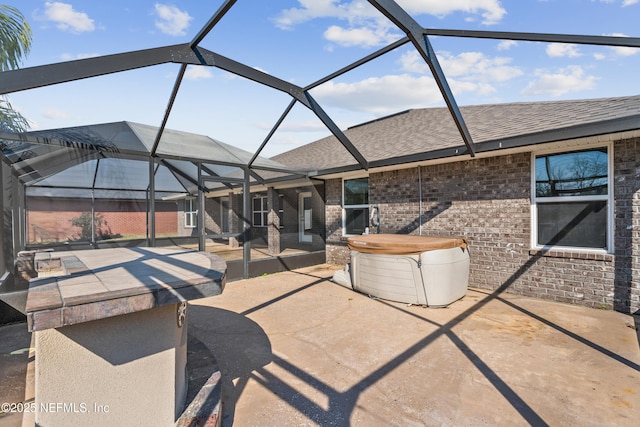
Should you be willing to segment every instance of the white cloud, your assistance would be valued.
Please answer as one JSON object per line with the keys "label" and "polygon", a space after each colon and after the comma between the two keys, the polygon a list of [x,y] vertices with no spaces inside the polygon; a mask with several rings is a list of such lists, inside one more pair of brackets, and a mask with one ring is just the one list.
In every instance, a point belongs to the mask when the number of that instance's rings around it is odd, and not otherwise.
{"label": "white cloud", "polygon": [[400,59],[400,63],[403,70],[409,72],[420,74],[430,73],[429,66],[416,50],[411,50],[401,55]]}
{"label": "white cloud", "polygon": [[546,51],[547,55],[551,57],[578,57],[582,55],[576,45],[571,44],[559,43],[551,43],[547,46]]}
{"label": "white cloud", "polygon": [[398,4],[400,5],[411,14],[428,14],[442,17],[457,12],[463,12],[472,15],[479,15],[483,18],[482,23],[486,25],[495,24],[501,20],[507,12],[501,5],[500,0],[450,0],[446,1],[438,0],[397,0]]}
{"label": "white cloud", "polygon": [[[457,55],[453,55],[448,52],[437,52],[439,61],[447,78],[451,77],[470,82],[474,81],[487,83],[492,82],[503,82],[522,75],[523,71],[519,68],[511,65],[511,58],[501,57],[488,57],[484,54],[480,52],[464,52]],[[430,73],[428,66],[417,51],[409,51],[401,56],[400,60],[403,70],[410,72],[423,74]]]}
{"label": "white cloud", "polygon": [[382,115],[391,113],[402,109],[422,107],[443,101],[437,86],[432,78],[424,76],[417,77],[406,74],[400,75],[390,75],[378,78],[369,78],[355,83],[340,83],[328,82],[312,90],[312,95],[323,105],[328,105],[351,111],[367,112]]}
{"label": "white cloud", "polygon": [[68,4],[60,2],[45,2],[44,18],[55,23],[57,28],[66,31],[77,33],[86,32],[95,30],[94,21],[86,13],[75,11],[70,3]]}
{"label": "white cloud", "polygon": [[472,93],[483,96],[496,92],[496,88],[490,84],[456,80],[452,79],[448,79],[452,91],[456,96],[466,92]]}
{"label": "white cloud", "polygon": [[[622,7],[625,7],[633,5],[638,3],[640,0],[623,0],[622,3]],[[611,4],[616,3],[616,0],[598,0],[602,3],[604,3]],[[592,0],[590,1],[594,1],[596,0]]]}
{"label": "white cloud", "polygon": [[464,52],[455,56],[448,53],[444,53],[440,55],[440,63],[446,75],[456,77],[462,77],[473,80],[480,81],[503,82],[519,76],[523,74],[522,70],[517,67],[509,65],[511,62],[511,58],[501,57],[495,57],[491,58],[487,57],[481,52]]}
{"label": "white cloud", "polygon": [[[282,10],[278,16],[274,18],[275,25],[279,28],[289,30],[299,24],[318,18],[333,18],[348,22],[343,26],[333,25],[326,30],[324,35],[327,40],[345,46],[360,46],[369,47],[386,43],[399,37],[400,31],[386,18],[368,3],[361,0],[350,0],[342,3],[338,0],[298,0],[299,7]],[[455,12],[461,12],[482,17],[484,24],[493,24],[501,20],[506,13],[500,4],[499,0],[451,0],[444,2],[440,0],[403,0],[397,2],[413,15],[426,14],[442,17]]]}
{"label": "white cloud", "polygon": [[344,28],[334,25],[325,30],[324,36],[327,40],[343,46],[351,46],[372,47],[387,43],[394,41],[397,37],[391,34],[388,27],[384,27],[380,26],[376,27]]}
{"label": "white cloud", "polygon": [[600,53],[594,53],[593,55],[594,59],[598,60],[602,60],[606,59],[606,56],[604,54]]}
{"label": "white cloud", "polygon": [[66,61],[84,59],[100,56],[100,54],[96,53],[85,53],[73,54],[65,53],[61,55],[61,60]]}
{"label": "white cloud", "polygon": [[182,11],[174,6],[157,3],[155,5],[155,11],[158,18],[155,23],[156,27],[166,34],[174,36],[181,36],[186,34],[186,30],[189,26],[190,23],[193,18],[186,12]]}
{"label": "white cloud", "polygon": [[517,46],[517,42],[513,40],[504,40],[499,43],[497,48],[498,48],[499,51],[505,50],[509,50],[512,47]]}
{"label": "white cloud", "polygon": [[46,109],[42,114],[45,118],[55,120],[65,120],[70,119],[73,117],[67,112],[62,110],[50,108],[51,109]]}
{"label": "white cloud", "polygon": [[[351,83],[335,83],[331,81],[313,89],[311,93],[320,104],[338,108],[349,111],[369,113],[380,116],[411,108],[423,108],[444,103],[440,91],[431,75],[425,76],[417,76],[409,74],[399,74],[380,77],[374,77]],[[474,93],[478,95],[486,95],[497,91],[491,84],[485,82],[467,81],[449,78],[448,82],[454,95],[459,96],[464,93]]]}
{"label": "white cloud", "polygon": [[[640,52],[640,48],[626,47],[614,46],[616,47],[608,47],[615,55],[620,56],[631,56],[636,54]],[[629,37],[628,35],[621,33],[613,33],[611,34],[607,34],[607,36],[620,37]]]}
{"label": "white cloud", "polygon": [[586,75],[584,70],[579,66],[570,66],[565,68],[560,69],[555,72],[550,72],[546,70],[536,70],[537,78],[531,82],[526,88],[521,91],[521,94],[527,96],[545,96],[558,97],[570,92],[578,92],[595,88],[596,76]]}
{"label": "white cloud", "polygon": [[300,7],[287,9],[284,10],[273,20],[277,27],[283,29],[290,29],[299,24],[318,18],[335,18],[348,20],[353,17],[358,16],[362,16],[372,18],[379,14],[370,4],[354,1],[340,4],[339,0],[298,0]]}
{"label": "white cloud", "polygon": [[188,80],[194,80],[207,79],[212,77],[212,73],[208,66],[193,66],[189,65],[183,77]]}
{"label": "white cloud", "polygon": [[[290,29],[296,25],[313,19],[320,18],[352,19],[356,17],[374,18],[381,15],[371,5],[361,0],[354,0],[343,2],[336,0],[298,0],[300,7],[283,10],[274,20],[278,28]],[[466,13],[473,16],[478,15],[482,17],[482,23],[487,25],[494,24],[500,21],[506,13],[499,0],[450,0],[446,1],[438,0],[397,0],[398,4],[404,8],[410,15],[426,14],[441,17],[458,12]]]}

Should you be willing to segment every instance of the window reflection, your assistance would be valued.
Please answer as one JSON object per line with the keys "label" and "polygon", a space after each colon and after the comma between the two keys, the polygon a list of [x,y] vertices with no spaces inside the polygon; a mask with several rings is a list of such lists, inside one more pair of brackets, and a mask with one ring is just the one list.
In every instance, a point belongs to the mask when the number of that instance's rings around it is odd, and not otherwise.
{"label": "window reflection", "polygon": [[535,159],[535,201],[537,209],[537,246],[556,246],[601,249],[607,249],[609,244],[610,220],[608,210],[610,199],[608,184],[608,151],[607,147],[586,150],[537,155]]}
{"label": "window reflection", "polygon": [[356,179],[344,180],[344,205],[359,205],[368,204],[368,178],[360,178]]}
{"label": "window reflection", "polygon": [[345,235],[355,235],[364,233],[369,224],[369,202],[368,177],[362,178],[344,180],[343,194],[344,200],[343,206],[345,215],[343,227]]}
{"label": "window reflection", "polygon": [[607,175],[608,165],[606,148],[592,150],[544,155],[536,158],[536,197],[586,196],[591,195],[606,195],[608,191],[607,186]]}

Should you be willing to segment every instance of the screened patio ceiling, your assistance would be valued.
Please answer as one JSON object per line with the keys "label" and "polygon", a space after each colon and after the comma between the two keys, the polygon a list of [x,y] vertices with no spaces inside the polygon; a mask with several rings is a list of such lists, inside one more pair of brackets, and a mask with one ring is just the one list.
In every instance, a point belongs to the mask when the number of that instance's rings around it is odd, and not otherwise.
{"label": "screened patio ceiling", "polygon": [[[27,196],[78,198],[147,199],[149,195],[150,179],[149,160],[154,152],[158,160],[153,162],[155,195],[159,199],[198,195],[198,178],[229,178],[233,181],[243,177],[242,171],[252,159],[253,154],[205,136],[165,129],[159,143],[155,144],[159,129],[151,126],[128,122],[117,122],[104,124],[23,133],[17,141],[14,135],[0,134],[4,141],[0,145],[3,155],[10,163],[14,174],[26,188]],[[268,174],[268,179],[281,181],[305,175],[305,171],[292,171],[285,166],[269,159],[257,157],[253,160],[250,182],[255,183],[264,183],[268,181],[261,175]],[[208,181],[203,184],[205,191],[225,188],[225,183]]]}
{"label": "screened patio ceiling", "polygon": [[[82,197],[89,190],[102,194],[123,192],[139,198],[147,191],[154,191],[163,196],[195,194],[202,177],[229,177],[261,183],[299,177],[312,171],[297,171],[259,156],[294,107],[302,106],[312,113],[340,143],[362,169],[368,169],[371,163],[354,145],[331,117],[311,94],[311,90],[405,45],[412,46],[428,67],[447,107],[465,148],[455,154],[475,157],[474,142],[429,37],[456,37],[460,38],[563,43],[617,47],[640,47],[640,38],[536,33],[436,29],[423,27],[406,10],[393,0],[367,0],[373,7],[406,35],[402,38],[340,69],[304,86],[300,86],[207,49],[202,45],[207,36],[238,3],[246,6],[247,2],[226,0],[190,42],[181,44],[115,54],[3,72],[0,81],[0,94],[7,94],[165,64],[180,64],[165,110],[156,127],[126,122],[15,134],[0,133],[3,158],[31,193],[53,195],[57,190]],[[189,65],[215,67],[263,87],[273,89],[289,97],[289,103],[255,152],[250,153],[204,136],[169,130],[166,126]],[[213,179],[201,186],[203,190],[226,185]],[[131,167],[133,161],[148,162],[148,168]],[[126,171],[127,175],[117,176],[112,170]]]}
{"label": "screened patio ceiling", "polygon": [[[312,113],[340,143],[362,169],[370,168],[370,161],[358,150],[323,107],[311,95],[312,90],[403,46],[412,46],[428,67],[456,126],[465,149],[457,150],[456,155],[475,157],[474,142],[430,40],[434,37],[566,43],[615,47],[640,47],[640,38],[512,32],[435,29],[422,26],[410,13],[393,0],[367,0],[371,5],[402,32],[405,36],[305,86],[295,84],[207,49],[203,46],[208,34],[222,22],[226,14],[240,5],[247,7],[250,1],[225,0],[190,42],[181,44],[115,54],[3,72],[0,81],[0,94],[7,94],[165,64],[180,65],[163,114],[155,127],[125,122],[16,134],[0,133],[3,158],[31,194],[85,196],[92,190],[94,195],[114,196],[125,195],[136,198],[148,197],[145,192],[153,191],[162,197],[196,194],[199,187],[205,191],[215,188],[232,187],[242,180],[261,183],[303,177],[310,171],[297,171],[259,156],[294,107],[302,106]],[[256,151],[251,153],[205,136],[169,130],[167,125],[189,65],[214,67],[257,85],[286,95],[290,101]],[[202,181],[202,177],[230,177],[226,184],[215,179]],[[140,161],[147,162],[149,166],[135,167]]]}
{"label": "screened patio ceiling", "polygon": [[[222,50],[234,55],[233,43],[226,37],[206,39],[212,31],[226,25],[224,19],[231,10],[259,16],[254,7],[259,2],[225,0],[196,34],[190,42],[7,71],[0,74],[0,96],[63,84],[82,97],[75,99],[90,108],[102,101],[82,92],[80,81],[98,77],[121,93],[116,102],[126,102],[132,88],[148,84],[135,70],[171,69],[175,76],[173,87],[167,89],[166,108],[157,111],[157,121],[151,125],[120,122],[53,130],[21,133],[0,133],[1,158],[26,191],[22,194],[52,197],[146,199],[149,219],[147,238],[149,246],[155,246],[155,201],[159,198],[178,198],[198,194],[198,206],[204,206],[206,192],[219,189],[233,191],[241,189],[243,200],[243,275],[248,278],[251,253],[250,225],[251,184],[265,184],[315,176],[318,171],[300,170],[259,157],[288,117],[301,110],[335,137],[339,144],[338,148],[355,160],[355,168],[366,170],[376,166],[376,162],[363,155],[339,126],[335,110],[331,113],[312,96],[313,90],[352,72],[361,72],[370,62],[406,48],[426,65],[460,136],[459,147],[449,155],[475,157],[477,147],[431,42],[432,37],[462,38],[471,42],[499,40],[640,48],[640,38],[520,32],[437,29],[424,27],[406,10],[393,0],[367,0],[370,5],[404,35],[396,40],[328,74],[326,64],[314,64],[322,78],[302,84],[293,83],[307,79],[307,74],[298,79],[278,77],[208,49],[204,46],[223,43]],[[188,66],[213,67],[249,87],[249,92],[237,97],[243,107],[235,115],[241,116],[269,111],[270,127],[257,149],[247,152],[207,136],[170,130],[168,124],[174,113],[199,113],[203,120],[210,120],[214,114],[209,110],[216,93],[188,92],[189,84],[183,84]],[[21,188],[9,188],[3,183],[5,215],[11,202],[16,225],[23,224],[24,200],[20,200]],[[15,229],[1,229],[6,244],[11,239],[13,249],[4,253],[0,260],[6,267],[13,264],[12,255],[25,248],[22,235]],[[264,54],[280,48],[276,45],[266,46],[254,37],[247,37],[248,24],[234,29],[234,41],[245,40]],[[258,105],[256,98],[275,94],[286,101],[282,110]],[[157,107],[160,89],[154,85],[138,92],[149,104],[145,108]],[[131,86],[105,76],[125,73],[139,77]],[[204,216],[198,215],[199,249],[205,249]],[[280,59],[280,66],[287,70],[297,59],[295,52],[289,52]],[[216,129],[228,131],[239,126],[222,121]],[[501,149],[512,148],[517,142],[508,139],[500,143]],[[294,43],[295,49],[306,49],[304,45]],[[190,94],[178,100],[178,95],[186,91]]]}

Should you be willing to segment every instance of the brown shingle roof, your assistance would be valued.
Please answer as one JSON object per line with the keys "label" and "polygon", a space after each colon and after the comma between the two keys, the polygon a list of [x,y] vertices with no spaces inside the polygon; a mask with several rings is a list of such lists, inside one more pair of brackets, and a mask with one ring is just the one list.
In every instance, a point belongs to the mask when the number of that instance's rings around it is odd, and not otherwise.
{"label": "brown shingle roof", "polygon": [[[460,108],[474,142],[481,143],[543,132],[565,131],[556,140],[586,135],[571,132],[581,126],[634,116],[638,117],[636,129],[640,129],[640,96],[564,101],[513,103],[466,106]],[[350,128],[344,132],[351,141],[369,162],[377,162],[399,157],[457,147],[463,148],[464,144],[447,108],[442,107],[410,110]],[[333,135],[273,157],[275,161],[299,168],[313,170],[327,170],[352,165],[357,163]]]}

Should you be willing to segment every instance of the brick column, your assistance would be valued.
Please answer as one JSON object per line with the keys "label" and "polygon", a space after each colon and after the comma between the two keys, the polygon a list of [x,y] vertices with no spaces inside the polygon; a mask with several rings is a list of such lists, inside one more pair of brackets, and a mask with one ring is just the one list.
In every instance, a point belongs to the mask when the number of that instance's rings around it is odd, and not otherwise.
{"label": "brick column", "polygon": [[[241,197],[236,196],[233,192],[229,192],[229,232],[239,232],[239,219],[241,215],[242,205],[241,201]],[[231,248],[235,248],[239,247],[239,243],[237,237],[229,237],[229,245]]]}
{"label": "brick column", "polygon": [[274,188],[269,186],[267,196],[269,213],[268,214],[268,233],[267,237],[268,241],[268,250],[271,255],[278,255],[281,251],[280,219],[278,215],[279,199],[279,193],[273,189]]}
{"label": "brick column", "polygon": [[[636,313],[640,311],[640,186],[638,178],[640,174],[640,138],[616,141],[614,149],[615,184],[614,188],[615,208],[615,280],[613,288],[613,309],[625,313]],[[611,293],[611,288],[607,286],[606,291]]]}

